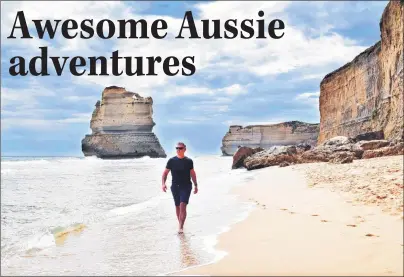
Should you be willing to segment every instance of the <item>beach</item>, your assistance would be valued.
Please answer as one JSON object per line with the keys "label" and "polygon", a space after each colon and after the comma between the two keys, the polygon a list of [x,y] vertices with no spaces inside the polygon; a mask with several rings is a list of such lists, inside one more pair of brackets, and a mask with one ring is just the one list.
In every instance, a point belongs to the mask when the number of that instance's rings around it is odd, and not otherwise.
{"label": "beach", "polygon": [[356,160],[350,164],[335,164],[321,163],[303,164],[286,167],[270,167],[256,170],[257,174],[254,179],[240,187],[236,188],[231,192],[239,196],[239,201],[252,201],[256,206],[245,220],[233,225],[229,231],[219,236],[215,249],[226,252],[226,256],[217,262],[184,270],[172,275],[208,275],[212,276],[225,275],[255,275],[357,275],[403,276],[403,212],[402,208],[403,186],[403,156],[393,156],[362,160]]}
{"label": "beach", "polygon": [[231,170],[231,157],[201,156],[194,158],[201,191],[196,195],[192,195],[183,235],[178,235],[172,195],[160,191],[161,169],[165,167],[166,159],[105,160],[93,158],[46,158],[2,160],[2,273],[9,275],[101,275],[106,274],[135,275],[389,275],[402,275],[403,243],[402,181],[403,177],[402,156],[357,160],[350,164],[311,163],[281,167],[276,166],[250,171],[243,169]]}
{"label": "beach", "polygon": [[[1,182],[2,211],[1,238],[1,262],[2,274],[27,276],[40,275],[124,275],[151,276],[177,271],[196,265],[205,264],[219,259],[221,254],[213,248],[218,234],[228,229],[231,225],[247,216],[253,204],[239,202],[236,196],[228,192],[233,188],[241,185],[254,178],[255,172],[231,171],[231,157],[211,156],[193,157],[201,191],[197,195],[191,194],[184,236],[177,235],[178,227],[173,198],[170,192],[164,193],[161,189],[161,175],[168,159],[136,159],[108,160],[77,157],[66,158],[48,157],[2,159]],[[170,187],[171,176],[166,180]]]}

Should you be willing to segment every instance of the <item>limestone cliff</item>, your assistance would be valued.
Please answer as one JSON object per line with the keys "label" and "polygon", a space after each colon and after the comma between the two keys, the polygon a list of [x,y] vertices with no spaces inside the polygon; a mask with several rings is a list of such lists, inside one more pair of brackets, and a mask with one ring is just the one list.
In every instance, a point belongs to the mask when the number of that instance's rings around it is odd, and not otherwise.
{"label": "limestone cliff", "polygon": [[320,131],[318,141],[320,143],[335,136],[344,136],[353,137],[368,132],[383,131],[385,139],[400,139],[403,135],[403,18],[403,4],[397,1],[390,1],[384,11],[380,22],[381,40],[357,56],[354,60],[331,73],[325,76],[320,85]]}
{"label": "limestone cliff", "polygon": [[104,89],[101,101],[97,101],[90,124],[92,135],[86,135],[82,142],[82,151],[86,157],[94,155],[101,158],[116,158],[139,157],[147,156],[154,157],[166,157],[165,151],[160,144],[158,139],[152,131],[155,124],[152,118],[153,112],[152,106],[153,102],[152,97],[143,98],[138,93],[129,92],[124,88],[113,86]]}
{"label": "limestone cliff", "polygon": [[237,150],[239,146],[247,146],[252,148],[261,147],[265,149],[277,145],[292,145],[302,143],[306,143],[314,146],[317,142],[318,130],[318,124],[312,124],[296,121],[291,121],[282,123],[270,125],[254,125],[243,127],[239,125],[232,125],[222,140],[222,146],[221,148],[223,155],[233,155]]}

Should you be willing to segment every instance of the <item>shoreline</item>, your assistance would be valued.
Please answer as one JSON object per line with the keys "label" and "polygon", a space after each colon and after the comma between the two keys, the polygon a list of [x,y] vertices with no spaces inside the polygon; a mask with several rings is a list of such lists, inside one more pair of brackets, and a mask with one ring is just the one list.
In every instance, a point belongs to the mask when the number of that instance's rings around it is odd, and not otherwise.
{"label": "shoreline", "polygon": [[[230,193],[236,195],[239,201],[255,202],[255,206],[244,220],[232,224],[229,230],[218,235],[217,242],[214,247],[216,251],[227,253],[222,258],[203,265],[199,265],[179,271],[163,274],[167,276],[180,275],[184,276],[253,275],[370,275],[396,276],[403,274],[403,267],[401,263],[403,258],[403,219],[401,206],[401,216],[395,212],[388,214],[385,205],[380,207],[359,197],[368,197],[367,193],[361,195],[354,191],[343,191],[338,185],[321,183],[317,174],[317,186],[312,184],[314,178],[307,173],[319,171],[329,180],[327,172],[360,167],[364,176],[371,168],[376,173],[386,166],[386,161],[392,161],[393,167],[397,168],[397,162],[402,161],[403,155],[356,161],[352,164],[334,165],[322,163],[295,165],[283,168],[271,167],[256,170],[257,174],[253,180],[233,189]],[[402,174],[402,162],[399,174]],[[363,167],[363,163],[371,166]],[[348,175],[348,179],[353,177]]]}

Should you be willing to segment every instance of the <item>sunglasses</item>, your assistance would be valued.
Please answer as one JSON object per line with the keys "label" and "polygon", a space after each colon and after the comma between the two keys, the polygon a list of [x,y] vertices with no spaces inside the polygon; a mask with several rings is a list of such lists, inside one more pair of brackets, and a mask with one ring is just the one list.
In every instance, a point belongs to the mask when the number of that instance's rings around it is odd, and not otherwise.
{"label": "sunglasses", "polygon": [[183,147],[176,147],[177,150],[181,150],[185,148]]}

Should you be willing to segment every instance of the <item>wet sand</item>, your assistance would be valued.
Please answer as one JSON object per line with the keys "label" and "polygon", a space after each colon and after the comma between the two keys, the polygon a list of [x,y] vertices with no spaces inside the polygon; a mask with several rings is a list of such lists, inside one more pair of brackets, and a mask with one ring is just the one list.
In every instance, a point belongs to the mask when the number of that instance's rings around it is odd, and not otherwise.
{"label": "wet sand", "polygon": [[[324,163],[297,165],[283,168],[273,167],[258,170],[259,174],[256,179],[239,188],[234,192],[240,196],[240,201],[252,201],[257,205],[247,219],[232,226],[231,230],[221,235],[215,249],[228,252],[226,256],[218,262],[178,272],[172,275],[309,275],[362,275],[403,276],[403,215],[399,200],[400,192],[395,193],[393,197],[378,197],[376,202],[371,199],[372,191],[381,193],[396,186],[397,178],[402,176],[402,156],[395,156],[357,161],[352,164],[334,165]],[[395,179],[386,185],[380,179]],[[367,185],[372,188],[359,191]],[[343,182],[351,185],[343,186]]]}

